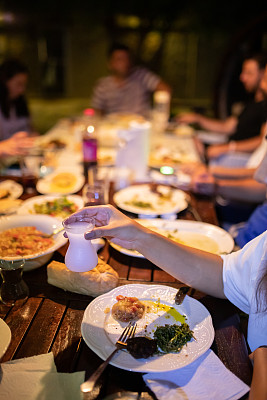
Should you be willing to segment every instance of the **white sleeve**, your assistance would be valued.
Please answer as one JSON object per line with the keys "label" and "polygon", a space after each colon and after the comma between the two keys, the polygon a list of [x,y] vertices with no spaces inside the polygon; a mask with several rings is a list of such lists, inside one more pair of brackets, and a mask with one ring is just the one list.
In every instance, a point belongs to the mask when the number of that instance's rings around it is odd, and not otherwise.
{"label": "white sleeve", "polygon": [[222,256],[223,262],[223,279],[225,296],[235,305],[240,309],[246,313],[249,314],[252,304],[255,299],[255,293],[259,278],[262,271],[260,271],[262,267],[262,260],[266,258],[267,248],[267,231],[245,245],[243,249],[228,255]]}

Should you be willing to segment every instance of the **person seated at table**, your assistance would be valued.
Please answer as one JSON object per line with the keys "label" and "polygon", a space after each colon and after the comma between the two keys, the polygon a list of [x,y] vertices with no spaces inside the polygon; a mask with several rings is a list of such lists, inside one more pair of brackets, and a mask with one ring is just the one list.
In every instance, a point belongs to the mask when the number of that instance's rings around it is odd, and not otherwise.
{"label": "person seated at table", "polygon": [[242,82],[247,93],[253,96],[252,100],[248,101],[239,116],[232,115],[224,120],[213,119],[197,113],[187,113],[177,117],[178,122],[191,124],[192,123],[196,123],[203,129],[220,133],[226,136],[230,141],[238,141],[251,138],[257,136],[259,136],[263,125],[266,121],[266,107],[262,92],[260,88],[260,82],[263,75],[267,60],[267,56],[264,54],[255,54],[257,55],[248,56],[244,61],[242,67],[242,71],[240,75],[240,81]]}
{"label": "person seated at table", "polygon": [[113,44],[108,53],[108,62],[109,76],[101,78],[94,88],[92,100],[92,107],[101,115],[113,113],[129,113],[146,115],[150,108],[150,95],[158,90],[170,92],[170,88],[159,76],[143,67],[133,66],[131,51],[128,46],[121,44]]}
{"label": "person seated at table", "polygon": [[89,240],[104,237],[125,248],[137,250],[153,263],[184,283],[212,296],[229,300],[244,312],[249,314],[248,327],[248,343],[252,352],[251,356],[254,360],[254,368],[253,377],[249,399],[265,400],[267,396],[267,309],[267,231],[246,245],[242,250],[226,255],[221,256],[195,249],[175,242],[152,231],[126,216],[112,206],[105,206],[87,207],[79,211],[74,215],[86,215],[95,219],[95,227],[91,232],[85,233],[85,238]]}
{"label": "person seated at table", "polygon": [[18,132],[12,136],[8,139],[0,141],[0,156],[2,159],[1,161],[6,158],[26,155],[30,149],[34,146],[35,139],[34,137],[30,137],[27,132]]}
{"label": "person seated at table", "polygon": [[[250,169],[250,173],[255,172],[251,176],[248,174],[244,179],[222,179],[216,178],[212,172],[212,168],[208,171],[204,166],[200,168],[196,174],[192,176],[191,189],[193,192],[208,195],[219,196],[225,200],[232,201],[236,204],[235,209],[235,213],[241,215],[243,208],[244,201],[247,203],[258,204],[251,213],[248,219],[243,220],[243,223],[234,224],[230,227],[229,231],[234,238],[237,245],[242,248],[248,242],[259,235],[267,229],[267,205],[266,196],[267,174],[267,149],[265,156],[256,170]],[[233,211],[233,207],[230,209]]]}
{"label": "person seated at table", "polygon": [[14,59],[5,60],[0,67],[0,141],[8,139],[17,132],[26,132],[32,135],[33,131],[31,124],[30,114],[24,94],[26,89],[28,78],[28,71],[26,66],[18,60]]}

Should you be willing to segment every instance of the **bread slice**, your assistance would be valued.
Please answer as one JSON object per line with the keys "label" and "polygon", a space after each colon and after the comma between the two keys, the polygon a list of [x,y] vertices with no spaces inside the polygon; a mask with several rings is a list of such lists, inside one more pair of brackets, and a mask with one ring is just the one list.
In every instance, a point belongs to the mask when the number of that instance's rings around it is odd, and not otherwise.
{"label": "bread slice", "polygon": [[64,263],[53,261],[47,266],[47,271],[48,283],[58,287],[67,291],[96,297],[105,293],[116,287],[118,283],[119,277],[115,270],[105,262],[98,258],[98,263],[95,268],[87,272],[74,272],[69,270]]}

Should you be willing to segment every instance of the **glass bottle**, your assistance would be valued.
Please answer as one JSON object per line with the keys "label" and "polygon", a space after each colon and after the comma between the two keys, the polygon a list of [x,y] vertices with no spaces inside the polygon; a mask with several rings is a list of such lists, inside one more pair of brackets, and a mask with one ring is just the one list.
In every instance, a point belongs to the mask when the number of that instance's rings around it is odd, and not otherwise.
{"label": "glass bottle", "polygon": [[68,269],[75,272],[85,272],[95,268],[98,262],[98,258],[97,253],[91,241],[84,238],[84,233],[90,231],[94,228],[95,224],[94,219],[86,216],[73,216],[63,221],[64,228],[67,233],[69,241],[69,246],[67,252],[65,256],[65,263]]}
{"label": "glass bottle", "polygon": [[23,305],[27,300],[29,296],[29,291],[28,287],[22,278],[23,272],[24,260],[12,261],[0,260],[0,273],[3,281],[0,290],[0,300],[6,305],[11,306],[15,305],[19,307]]}
{"label": "glass bottle", "polygon": [[86,109],[84,112],[84,116],[83,120],[84,124],[84,129],[82,137],[83,149],[83,155],[84,175],[87,182],[88,182],[90,175],[91,171],[96,168],[97,162],[97,148],[96,125],[96,120],[95,113],[93,109]]}

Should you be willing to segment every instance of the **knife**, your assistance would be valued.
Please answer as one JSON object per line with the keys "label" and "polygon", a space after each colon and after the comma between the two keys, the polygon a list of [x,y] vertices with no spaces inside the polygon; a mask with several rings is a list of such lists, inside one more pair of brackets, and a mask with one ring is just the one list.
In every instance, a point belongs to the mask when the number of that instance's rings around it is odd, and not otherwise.
{"label": "knife", "polygon": [[192,290],[192,288],[187,286],[183,286],[179,288],[176,294],[175,299],[175,304],[179,305],[182,304],[183,301],[187,293]]}

